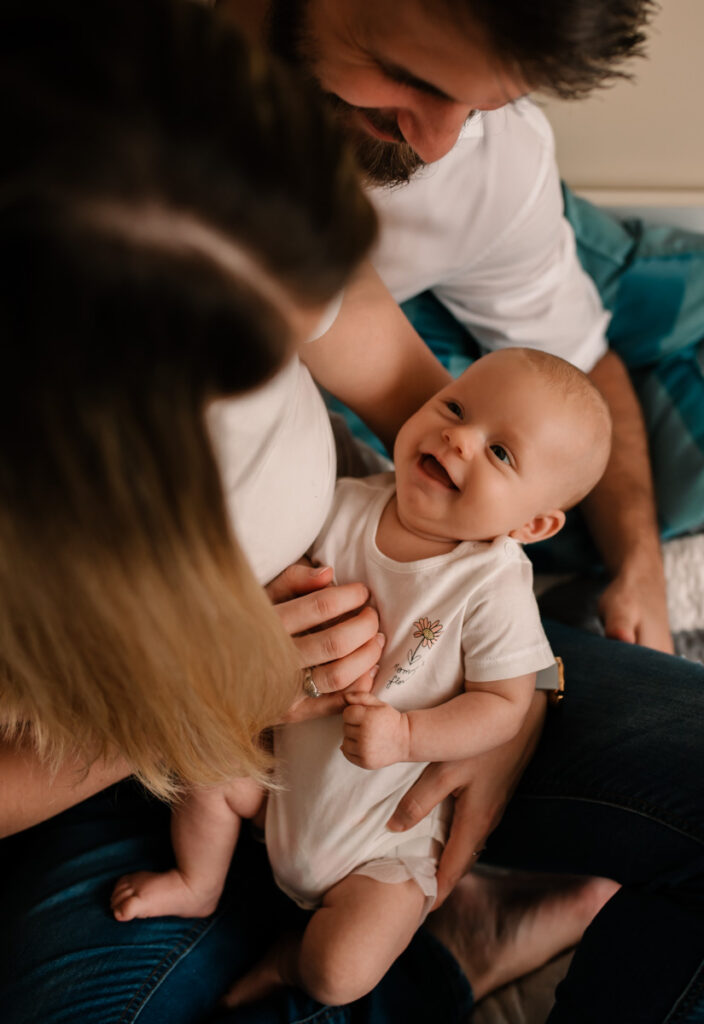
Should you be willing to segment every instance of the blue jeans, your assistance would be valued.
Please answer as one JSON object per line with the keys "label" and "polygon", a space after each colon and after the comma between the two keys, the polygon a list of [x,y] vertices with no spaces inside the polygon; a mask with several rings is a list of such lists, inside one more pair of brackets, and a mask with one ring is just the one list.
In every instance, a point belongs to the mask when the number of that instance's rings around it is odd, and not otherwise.
{"label": "blue jeans", "polygon": [[[692,1024],[704,1022],[704,775],[701,756],[704,749],[704,667],[560,626],[547,624],[550,641],[566,662],[569,691],[563,705],[550,711],[540,746],[484,855],[493,862],[539,870],[596,874],[617,879],[624,886],[588,930],[558,995],[549,1024]],[[119,924],[110,917],[109,897],[115,878],[123,872],[169,864],[168,811],[127,782],[1,844],[0,992],[3,1024],[188,1024],[206,1020],[242,1024],[394,1024],[466,1021],[472,994],[452,957],[423,929],[372,995],[350,1007],[326,1009],[289,990],[269,1002],[229,1015],[214,1008],[229,981],[253,963],[278,930],[299,925],[301,915],[273,886],[262,847],[246,837],[240,842],[221,907],[213,917],[200,921],[167,918]]]}
{"label": "blue jeans", "polygon": [[339,1009],[324,1008],[297,991],[285,990],[268,1002],[236,1012],[218,1011],[215,1005],[232,980],[253,965],[280,931],[302,926],[306,918],[273,884],[264,847],[243,830],[220,907],[214,916],[201,920],[166,918],[117,923],[108,907],[112,887],[120,874],[137,870],[162,870],[172,863],[168,809],[146,795],[138,786],[128,781],[111,788],[51,820],[0,843],[0,1019],[5,1024],[187,1024],[210,1021],[250,1024],[343,1024],[380,1024],[399,1021],[424,1024],[435,1018],[450,1022],[466,1020],[472,1003],[471,991],[456,962],[428,932],[420,932],[404,955],[374,992],[353,1006]]}

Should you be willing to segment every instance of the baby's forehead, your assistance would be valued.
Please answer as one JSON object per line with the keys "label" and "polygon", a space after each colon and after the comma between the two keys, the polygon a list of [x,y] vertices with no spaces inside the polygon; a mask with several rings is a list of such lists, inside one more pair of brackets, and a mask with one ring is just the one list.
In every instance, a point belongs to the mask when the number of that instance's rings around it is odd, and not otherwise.
{"label": "baby's forehead", "polygon": [[458,378],[443,389],[443,393],[455,392],[460,398],[464,395],[481,398],[497,410],[513,402],[518,388],[529,399],[533,397],[543,404],[547,399],[551,405],[562,404],[574,399],[574,389],[549,370],[525,357],[522,350],[508,349],[488,354],[468,367]]}

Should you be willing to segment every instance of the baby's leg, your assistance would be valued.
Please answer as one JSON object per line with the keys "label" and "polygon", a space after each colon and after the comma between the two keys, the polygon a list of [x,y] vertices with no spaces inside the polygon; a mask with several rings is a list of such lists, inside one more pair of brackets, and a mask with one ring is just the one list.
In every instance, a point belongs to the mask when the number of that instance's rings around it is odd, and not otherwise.
{"label": "baby's leg", "polygon": [[391,884],[365,876],[354,874],[345,878],[326,894],[321,908],[314,913],[302,937],[287,937],[280,941],[257,967],[233,986],[224,1002],[229,1006],[236,1006],[260,998],[281,985],[294,985],[304,989],[314,999],[327,1005],[343,1005],[360,998],[371,991],[410,942],[422,919],[427,898],[414,880]]}
{"label": "baby's leg", "polygon": [[118,880],[112,893],[111,906],[116,920],[125,921],[135,918],[169,915],[188,917],[206,916],[214,911],[221,894],[243,817],[254,817],[264,798],[262,791],[251,779],[240,778],[218,787],[192,791],[172,812],[171,831],[176,867],[164,873],[142,872],[124,876]]}
{"label": "baby's leg", "polygon": [[426,898],[415,880],[392,884],[354,873],[343,880],[326,894],[321,908],[314,914],[303,936],[297,963],[298,984],[319,1002],[331,1005],[343,1005],[354,1001],[371,991],[410,942],[422,919]]}

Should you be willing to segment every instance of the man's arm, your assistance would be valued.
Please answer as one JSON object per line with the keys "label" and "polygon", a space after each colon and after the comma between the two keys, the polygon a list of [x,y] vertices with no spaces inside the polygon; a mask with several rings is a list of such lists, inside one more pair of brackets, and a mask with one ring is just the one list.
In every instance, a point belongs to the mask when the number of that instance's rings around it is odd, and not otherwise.
{"label": "man's arm", "polygon": [[[606,477],[587,508],[588,520],[614,580],[604,596],[602,610],[609,633],[666,650],[671,649],[656,528],[652,484],[642,419],[628,377],[617,357],[607,351],[605,336],[608,318],[595,287],[578,262],[573,231],[565,219],[562,192],[546,119],[533,105],[521,101],[501,114],[503,130],[486,134],[481,147],[459,144],[431,176],[379,196],[383,232],[374,261],[399,298],[412,293],[408,285],[418,279],[433,253],[445,271],[425,283],[483,346],[491,348],[504,344],[542,348],[594,372],[594,379],[606,396],[614,421],[614,456]],[[475,195],[486,177],[491,176],[491,190]],[[617,613],[626,617],[629,626],[617,625]]]}
{"label": "man's arm", "polygon": [[335,322],[325,335],[303,347],[302,357],[316,381],[360,416],[391,451],[395,436],[403,422],[450,379],[448,373],[413,328],[370,264],[366,264],[346,289],[343,304]]}
{"label": "man's arm", "polygon": [[595,366],[590,377],[606,398],[613,420],[612,452],[604,477],[583,504],[586,519],[612,579],[601,598],[600,611],[607,636],[671,653],[673,649],[668,620],[665,584],[646,434],[641,410],[625,366],[616,354],[610,350]]}

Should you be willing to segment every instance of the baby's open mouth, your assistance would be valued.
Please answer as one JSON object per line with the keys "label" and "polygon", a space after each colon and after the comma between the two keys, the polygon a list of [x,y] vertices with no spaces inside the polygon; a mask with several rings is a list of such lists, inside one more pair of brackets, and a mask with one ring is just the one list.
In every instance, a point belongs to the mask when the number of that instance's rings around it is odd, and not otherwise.
{"label": "baby's open mouth", "polygon": [[429,454],[422,454],[420,464],[423,471],[429,476],[450,489],[459,490],[445,469],[435,457]]}

